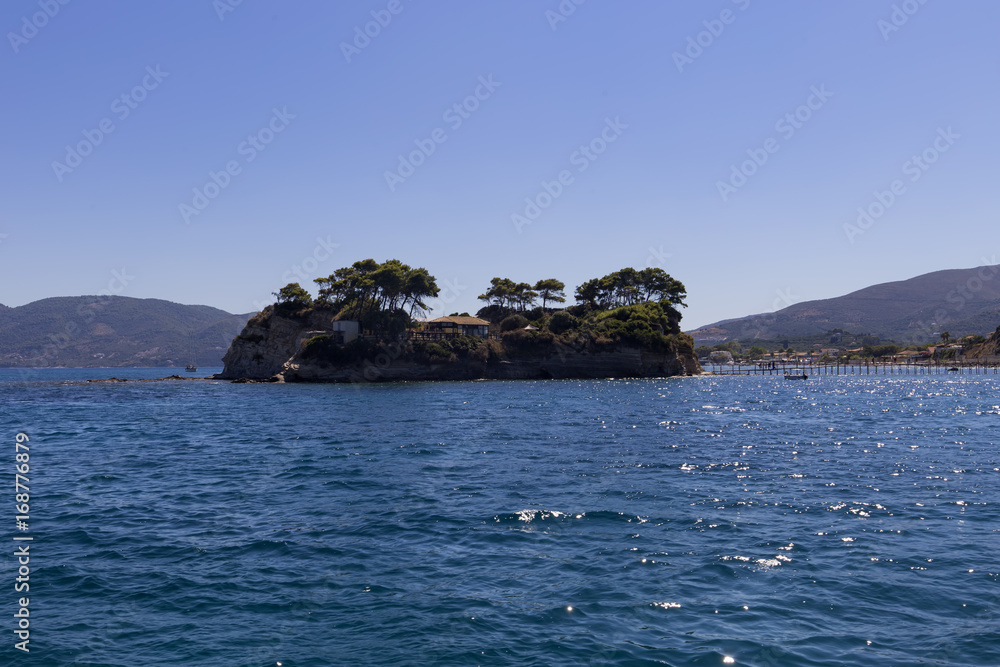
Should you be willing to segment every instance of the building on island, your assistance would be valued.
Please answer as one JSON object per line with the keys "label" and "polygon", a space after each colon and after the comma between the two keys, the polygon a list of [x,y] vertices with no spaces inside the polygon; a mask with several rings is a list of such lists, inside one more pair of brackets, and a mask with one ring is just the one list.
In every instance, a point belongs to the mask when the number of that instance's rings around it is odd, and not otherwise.
{"label": "building on island", "polygon": [[423,332],[445,336],[458,336],[463,335],[485,337],[489,337],[489,321],[469,316],[445,316],[424,323]]}
{"label": "building on island", "polygon": [[356,320],[336,320],[331,323],[330,335],[335,344],[343,345],[351,342],[359,337],[359,322]]}

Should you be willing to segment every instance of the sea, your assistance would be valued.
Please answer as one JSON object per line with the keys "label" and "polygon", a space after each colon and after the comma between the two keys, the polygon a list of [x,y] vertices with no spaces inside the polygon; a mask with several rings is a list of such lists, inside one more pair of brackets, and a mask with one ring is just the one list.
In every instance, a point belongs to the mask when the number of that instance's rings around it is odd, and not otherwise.
{"label": "sea", "polygon": [[0,665],[181,665],[281,667],[341,665],[695,665],[794,666],[999,665],[1000,659],[1000,375],[826,376],[793,382],[777,376],[366,384],[236,384],[214,380],[95,383],[96,378],[152,379],[175,373],[175,369],[0,370],[0,410],[6,554],[0,558]]}

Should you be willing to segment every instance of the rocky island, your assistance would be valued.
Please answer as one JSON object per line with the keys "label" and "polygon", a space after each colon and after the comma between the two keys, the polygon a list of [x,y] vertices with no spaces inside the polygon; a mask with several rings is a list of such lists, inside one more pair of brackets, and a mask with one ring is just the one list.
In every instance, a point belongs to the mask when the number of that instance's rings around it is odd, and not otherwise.
{"label": "rocky island", "polygon": [[549,303],[565,303],[564,284],[551,278],[532,285],[494,277],[489,290],[478,298],[488,303],[475,317],[460,313],[430,320],[413,319],[412,314],[425,308],[423,300],[439,293],[433,277],[423,269],[413,269],[395,259],[380,263],[369,258],[316,281],[320,286],[317,300],[295,282],[277,292],[277,302],[252,317],[224,354],[224,371],[215,377],[237,381],[305,382],[359,382],[439,380],[661,377],[701,373],[690,336],[680,332],[680,311],[686,293],[683,285],[659,269],[625,269],[581,285],[575,293],[577,304],[566,308],[550,308]]}

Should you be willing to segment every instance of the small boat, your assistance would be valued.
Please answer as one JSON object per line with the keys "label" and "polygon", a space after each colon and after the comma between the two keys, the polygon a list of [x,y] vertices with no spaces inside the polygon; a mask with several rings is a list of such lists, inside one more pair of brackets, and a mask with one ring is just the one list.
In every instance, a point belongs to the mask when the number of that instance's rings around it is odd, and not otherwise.
{"label": "small boat", "polygon": [[789,370],[786,370],[784,374],[784,380],[804,380],[808,379],[808,375],[805,373],[804,369],[797,368]]}
{"label": "small boat", "polygon": [[195,372],[198,370],[196,365],[192,364],[187,364],[185,370],[188,372]]}

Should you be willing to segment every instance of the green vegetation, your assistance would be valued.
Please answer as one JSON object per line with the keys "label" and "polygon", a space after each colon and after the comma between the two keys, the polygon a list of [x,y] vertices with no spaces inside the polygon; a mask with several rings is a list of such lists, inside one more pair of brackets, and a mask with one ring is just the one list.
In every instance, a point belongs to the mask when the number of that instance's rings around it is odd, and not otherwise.
{"label": "green vegetation", "polygon": [[528,326],[529,322],[527,318],[519,314],[515,314],[507,317],[500,322],[500,331],[503,332],[510,331],[516,329],[522,329]]}
{"label": "green vegetation", "polygon": [[355,319],[376,336],[340,346],[332,335],[317,335],[306,342],[301,358],[331,365],[351,364],[371,358],[389,345],[394,346],[391,358],[404,358],[431,363],[468,360],[485,361],[514,350],[548,355],[561,350],[602,351],[624,343],[658,351],[693,354],[693,340],[679,331],[680,314],[675,306],[684,306],[685,287],[660,269],[624,269],[584,283],[577,290],[577,305],[552,311],[549,304],[566,302],[564,282],[549,277],[534,284],[493,277],[489,289],[478,298],[488,304],[478,315],[488,315],[500,340],[470,336],[438,337],[405,335],[415,326],[411,313],[426,307],[422,299],[439,293],[435,280],[425,269],[414,269],[394,259],[380,264],[371,258],[335,271],[331,276],[314,281],[321,287],[315,303],[298,283],[291,283],[275,293],[279,301],[275,308],[291,312],[291,316],[306,317],[312,308],[331,310],[337,319]]}
{"label": "green vegetation", "polygon": [[[549,314],[544,307],[529,311],[524,309],[532,300],[516,297],[527,290],[527,283],[518,284],[506,279],[494,278],[488,291],[479,298],[491,302],[479,315],[501,315],[510,307],[518,312],[499,321],[504,348],[526,351],[543,351],[562,346],[569,346],[577,350],[594,350],[625,343],[663,351],[676,350],[693,354],[693,343],[689,336],[681,334],[679,324],[681,317],[675,306],[683,306],[687,291],[682,284],[657,267],[639,270],[626,268],[603,277],[587,281],[576,290],[577,305]],[[549,301],[562,302],[561,295],[564,284],[552,279],[536,283],[535,290],[544,297],[543,304]],[[524,330],[529,323],[537,330]]]}
{"label": "green vegetation", "polygon": [[273,293],[277,298],[277,303],[282,304],[288,304],[304,308],[309,308],[312,304],[312,298],[310,294],[297,283],[289,283],[278,291]]}
{"label": "green vegetation", "polygon": [[866,345],[863,347],[862,354],[863,357],[878,358],[886,357],[896,355],[900,350],[899,346],[895,344],[882,344],[880,345]]}
{"label": "green vegetation", "polygon": [[[838,331],[848,348],[831,350],[825,343],[821,349],[819,344],[808,345],[804,343],[801,347],[816,354],[825,349],[819,358],[822,362],[831,362],[837,359],[883,359],[897,355],[904,350],[927,351],[928,345],[903,347],[897,344],[880,342],[879,336],[864,336]],[[700,345],[694,350],[700,358],[707,358],[713,351],[729,351],[736,360],[744,362],[764,360],[777,357],[790,357],[796,355],[795,347],[791,343],[798,339],[778,341],[755,341],[751,347],[744,351],[740,341],[730,341],[712,346]],[[986,341],[982,336],[968,336],[962,342],[975,340]]]}
{"label": "green vegetation", "polygon": [[497,342],[474,336],[459,336],[438,341],[413,341],[412,346],[413,356],[418,360],[434,363],[439,362],[456,362],[461,361],[486,362],[492,357],[499,357],[502,349]]}
{"label": "green vegetation", "polygon": [[686,289],[684,285],[659,268],[648,268],[637,271],[633,268],[626,268],[600,278],[593,279],[578,287],[575,295],[578,302],[586,304],[594,309],[603,310],[650,301],[657,302],[666,302],[672,306],[676,305],[685,306]]}
{"label": "green vegetation", "polygon": [[485,293],[480,295],[478,299],[487,302],[488,306],[493,306],[496,312],[526,312],[534,307],[536,299],[541,298],[543,311],[549,302],[558,303],[564,303],[566,299],[564,294],[565,284],[553,278],[540,280],[533,286],[528,283],[517,283],[507,278],[494,277],[491,281],[491,287]]}
{"label": "green vegetation", "polygon": [[538,281],[535,285],[534,289],[542,300],[542,308],[545,309],[547,302],[564,303],[566,299],[564,294],[565,284],[562,282],[551,278]]}
{"label": "green vegetation", "polygon": [[564,310],[560,310],[552,314],[547,323],[549,330],[556,334],[561,334],[578,326],[579,320],[569,312]]}
{"label": "green vegetation", "polygon": [[876,347],[885,343],[877,336],[869,334],[854,334],[839,328],[821,333],[778,339],[751,338],[731,340],[713,345],[698,345],[699,356],[704,357],[703,351],[722,350],[730,351],[735,358],[743,360],[760,359],[765,356],[788,354],[788,350],[819,353],[824,349],[836,348],[842,351],[849,350],[860,350],[866,346]]}
{"label": "green vegetation", "polygon": [[549,353],[554,349],[567,349],[596,352],[624,344],[629,344],[663,352],[676,351],[680,353],[693,354],[693,343],[690,337],[681,333],[665,305],[653,301],[625,306],[605,311],[592,311],[578,318],[566,311],[559,311],[547,319],[533,322],[537,330],[526,330],[522,327],[516,327],[504,332],[501,338],[504,349],[543,354]]}
{"label": "green vegetation", "polygon": [[681,332],[668,306],[662,303],[647,302],[628,305],[599,313],[594,320],[592,331],[599,336],[610,338],[617,341],[627,340],[654,347],[662,347],[671,341],[671,337]]}
{"label": "green vegetation", "polygon": [[318,299],[319,304],[341,313],[341,319],[356,319],[364,321],[377,312],[402,312],[411,318],[415,310],[427,308],[422,299],[437,296],[439,292],[435,279],[423,268],[412,268],[396,259],[392,259],[380,264],[372,258],[356,262],[352,266],[338,269],[328,277],[314,279],[320,287]]}
{"label": "green vegetation", "polygon": [[522,312],[531,307],[538,296],[538,292],[534,291],[529,283],[514,283],[511,279],[495,277],[491,281],[491,288],[477,298],[507,311],[515,311]]}

